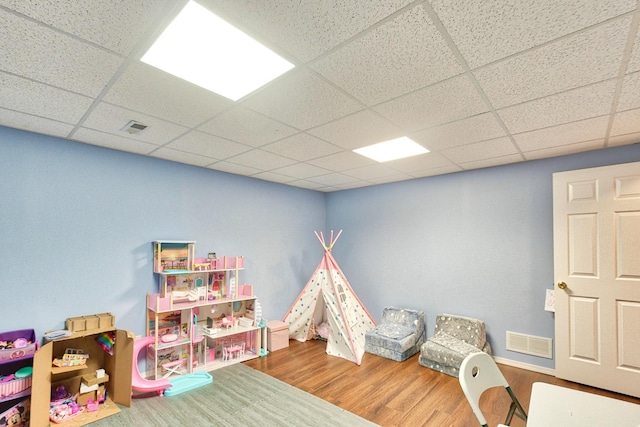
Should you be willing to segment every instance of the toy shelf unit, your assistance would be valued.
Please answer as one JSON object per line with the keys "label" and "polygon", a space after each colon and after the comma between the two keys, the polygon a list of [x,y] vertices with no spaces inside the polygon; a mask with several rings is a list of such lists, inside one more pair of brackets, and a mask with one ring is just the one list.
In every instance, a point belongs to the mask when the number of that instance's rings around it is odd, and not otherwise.
{"label": "toy shelf unit", "polygon": [[217,257],[215,253],[209,253],[207,258],[195,258],[195,241],[153,241],[153,253],[154,259],[153,264],[155,273],[173,274],[180,273],[187,273],[195,271],[220,271],[240,269],[244,268],[243,257]]}
{"label": "toy shelf unit", "polygon": [[207,258],[195,258],[195,241],[153,241],[154,271],[157,275],[159,292],[147,295],[146,331],[148,336],[155,336],[155,342],[147,348],[147,374],[154,379],[167,378],[174,374],[192,373],[197,370],[212,370],[226,363],[237,362],[260,356],[262,347],[260,328],[254,325],[254,313],[256,302],[252,285],[239,284],[239,272],[244,269],[244,257],[218,257],[210,253]]}
{"label": "toy shelf unit", "polygon": [[243,362],[266,354],[266,341],[262,340],[261,326],[255,324],[255,310],[257,303],[257,298],[253,296],[228,302],[221,302],[199,307],[196,325],[194,344],[194,356],[197,362],[196,366],[207,370],[211,370],[223,367],[231,363]]}
{"label": "toy shelf unit", "polygon": [[[120,412],[118,405],[131,406],[131,391],[134,336],[131,332],[110,327],[96,329],[87,329],[44,343],[34,356],[33,389],[31,400],[31,425],[38,426],[56,425],[61,422],[66,426],[72,427],[85,425]],[[50,418],[50,410],[64,406],[75,407],[78,411],[58,420]],[[74,357],[65,358],[65,355],[88,355],[80,362]]]}
{"label": "toy shelf unit", "polygon": [[30,399],[32,384],[33,358],[37,348],[36,336],[33,329],[0,332],[0,425],[29,424]]}
{"label": "toy shelf unit", "polygon": [[266,351],[266,343],[261,340],[260,326],[255,326],[253,317],[256,301],[256,296],[245,296],[237,299],[208,302],[176,310],[157,311],[150,304],[147,309],[147,335],[156,337],[155,342],[147,347],[147,373],[152,379],[168,378],[174,374],[184,374],[202,370],[210,371],[224,366],[258,357]]}
{"label": "toy shelf unit", "polygon": [[158,275],[159,289],[159,297],[155,303],[159,310],[168,310],[187,308],[208,301],[231,299],[241,296],[252,295],[252,289],[246,285],[238,285],[239,271],[244,269],[244,257],[222,257],[218,258],[212,253],[206,258],[195,258],[195,241],[153,241],[154,271]]}

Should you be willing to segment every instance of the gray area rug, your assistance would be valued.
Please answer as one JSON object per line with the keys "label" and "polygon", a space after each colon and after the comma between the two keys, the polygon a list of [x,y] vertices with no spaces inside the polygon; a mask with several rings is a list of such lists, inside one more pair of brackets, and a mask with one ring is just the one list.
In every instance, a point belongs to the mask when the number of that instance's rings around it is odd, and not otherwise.
{"label": "gray area rug", "polygon": [[214,379],[213,383],[175,396],[167,397],[156,396],[145,398],[134,398],[130,408],[121,407],[122,412],[91,424],[92,427],[151,426],[252,426],[260,427],[285,426],[321,427],[326,426],[370,427],[377,425],[301,390],[287,384],[243,364],[235,364],[210,372]]}

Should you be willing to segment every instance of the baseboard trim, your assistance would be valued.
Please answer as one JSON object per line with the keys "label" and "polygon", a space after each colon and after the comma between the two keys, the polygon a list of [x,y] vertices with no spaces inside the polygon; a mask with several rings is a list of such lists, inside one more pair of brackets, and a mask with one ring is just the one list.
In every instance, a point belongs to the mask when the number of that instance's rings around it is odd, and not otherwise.
{"label": "baseboard trim", "polygon": [[555,376],[555,369],[542,367],[535,365],[504,358],[500,357],[495,357],[494,355],[494,360],[498,363],[518,368],[540,373],[552,376]]}

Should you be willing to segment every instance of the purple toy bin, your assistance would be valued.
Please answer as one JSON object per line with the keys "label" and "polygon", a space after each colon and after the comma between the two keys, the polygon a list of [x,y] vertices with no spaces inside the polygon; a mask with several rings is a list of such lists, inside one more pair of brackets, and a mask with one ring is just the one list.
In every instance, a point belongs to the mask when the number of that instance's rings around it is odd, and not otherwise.
{"label": "purple toy bin", "polygon": [[7,346],[10,342],[13,347],[0,349],[0,364],[13,362],[21,359],[33,357],[37,348],[38,342],[37,344],[35,332],[33,329],[27,329],[25,330],[18,330],[0,333],[0,346]]}

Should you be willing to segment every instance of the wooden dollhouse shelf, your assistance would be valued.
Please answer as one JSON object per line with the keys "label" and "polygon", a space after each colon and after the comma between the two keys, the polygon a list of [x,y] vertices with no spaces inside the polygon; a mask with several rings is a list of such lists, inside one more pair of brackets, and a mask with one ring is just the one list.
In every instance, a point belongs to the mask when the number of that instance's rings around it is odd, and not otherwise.
{"label": "wooden dollhouse shelf", "polygon": [[178,346],[181,346],[185,344],[189,344],[191,340],[187,337],[181,337],[181,338],[175,341],[164,343],[166,342],[158,342],[157,346],[152,344],[151,347],[152,349],[157,348],[158,350],[170,348]]}
{"label": "wooden dollhouse shelf", "polygon": [[[153,241],[154,272],[158,281],[158,293],[147,294],[146,327],[147,336],[155,336],[154,342],[147,347],[147,371],[154,380],[171,373],[170,364],[179,363],[188,374],[196,370],[211,370],[226,364],[244,361],[266,354],[266,342],[263,343],[261,328],[257,326],[242,326],[238,324],[224,325],[224,320],[244,318],[250,320],[245,324],[250,324],[254,318],[258,304],[251,285],[241,284],[239,274],[244,268],[244,257],[216,257],[212,252],[208,258],[195,258],[195,241]],[[229,342],[240,345],[242,350],[234,353],[232,357],[226,357]],[[180,337],[174,342],[163,343],[161,337],[168,334],[176,334]],[[205,328],[216,327],[216,333],[204,332]]]}
{"label": "wooden dollhouse shelf", "polygon": [[218,268],[214,269],[192,270],[164,270],[156,273],[158,274],[167,276],[184,275],[203,273],[221,272],[228,271],[240,270],[244,270],[244,267],[232,267],[230,268]]}
{"label": "wooden dollhouse shelf", "polygon": [[202,334],[207,337],[211,338],[218,339],[239,334],[246,332],[256,331],[261,328],[257,327],[245,327],[238,325],[229,328],[219,327],[217,328],[218,332],[214,333],[207,333],[203,331]]}

